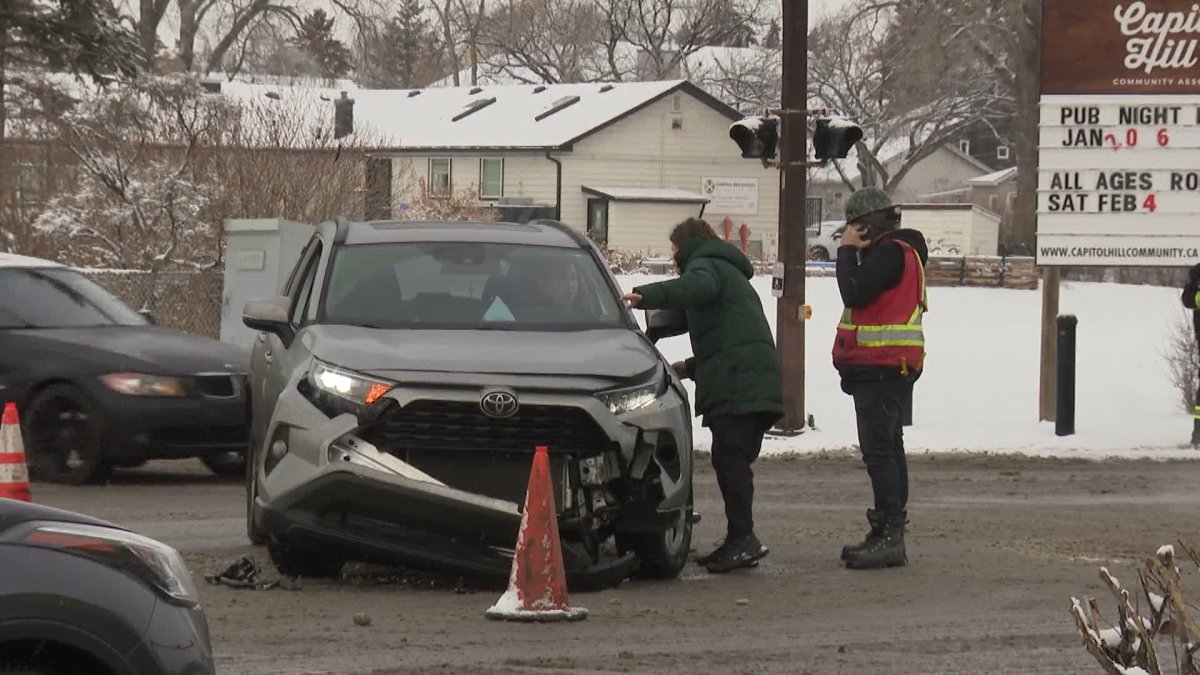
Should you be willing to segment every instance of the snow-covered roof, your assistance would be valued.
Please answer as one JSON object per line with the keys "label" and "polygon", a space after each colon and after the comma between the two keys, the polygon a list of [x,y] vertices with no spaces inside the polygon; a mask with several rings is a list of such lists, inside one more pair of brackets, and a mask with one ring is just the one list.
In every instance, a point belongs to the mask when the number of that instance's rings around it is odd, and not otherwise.
{"label": "snow-covered roof", "polygon": [[1017,174],[1017,167],[1011,167],[967,181],[967,186],[978,187],[992,187],[1000,185],[1015,178]]}
{"label": "snow-covered roof", "polygon": [[[536,150],[565,148],[597,130],[677,90],[685,90],[734,120],[740,115],[684,79],[663,81],[541,85],[497,85],[474,87],[431,88],[420,90],[381,90],[361,89],[351,92],[355,133],[377,148],[400,151],[433,150],[522,149]],[[221,95],[234,99],[304,104],[333,126],[334,116],[333,100],[341,96],[341,90],[323,88],[309,89],[234,82],[221,84]]]}
{"label": "snow-covered roof", "polygon": [[[897,161],[903,161],[912,148],[910,138],[905,137],[892,139],[884,143],[876,156],[885,167]],[[842,179],[832,162],[824,167],[813,168],[808,179],[815,183],[841,183]],[[852,148],[845,159],[835,161],[840,163],[846,178],[853,182],[862,177],[858,164],[858,155],[857,148]],[[976,168],[981,174],[991,171],[989,167],[970,155],[962,152],[949,143],[942,145],[940,149],[945,151]]]}
{"label": "snow-covered roof", "polygon": [[687,203],[708,203],[710,199],[696,192],[682,189],[668,188],[622,187],[603,187],[581,186],[584,192],[616,201],[676,202]]}
{"label": "snow-covered roof", "polygon": [[62,268],[66,266],[49,260],[8,253],[0,253],[0,269],[7,268]]}

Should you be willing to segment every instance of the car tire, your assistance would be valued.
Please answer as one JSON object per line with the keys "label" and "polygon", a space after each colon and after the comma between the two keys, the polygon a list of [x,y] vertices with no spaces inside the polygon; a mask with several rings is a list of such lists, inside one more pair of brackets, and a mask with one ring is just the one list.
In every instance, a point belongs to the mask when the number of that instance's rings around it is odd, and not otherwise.
{"label": "car tire", "polygon": [[809,249],[810,258],[815,261],[822,262],[826,262],[830,260],[830,253],[824,246],[814,246]]}
{"label": "car tire", "polygon": [[659,533],[617,533],[618,550],[622,553],[633,552],[638,559],[637,576],[648,579],[671,579],[677,577],[687,563],[691,544],[693,525],[689,518],[687,509],[680,509],[675,515],[670,527]]}
{"label": "car tire", "polygon": [[208,469],[217,476],[224,478],[239,478],[243,476],[246,470],[246,454],[242,452],[223,452],[213,455],[202,456],[201,460]]}
{"label": "car tire", "polygon": [[290,577],[321,578],[337,578],[346,561],[342,558],[280,541],[273,541],[268,544],[268,554],[277,571],[283,576]]}
{"label": "car tire", "polygon": [[102,446],[103,422],[95,413],[96,408],[83,392],[71,385],[61,384],[50,386],[38,391],[29,403],[24,421],[26,456],[31,479],[49,482],[82,485],[102,482],[111,471],[111,466],[105,461]]}

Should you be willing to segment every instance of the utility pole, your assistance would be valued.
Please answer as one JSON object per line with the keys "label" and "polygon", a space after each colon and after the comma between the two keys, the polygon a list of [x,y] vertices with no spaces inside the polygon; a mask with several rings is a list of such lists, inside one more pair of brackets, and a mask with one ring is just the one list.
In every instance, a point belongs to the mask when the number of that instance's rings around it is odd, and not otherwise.
{"label": "utility pole", "polygon": [[[805,278],[807,254],[806,224],[807,115],[786,113],[781,116],[780,161],[779,254],[784,267],[783,293],[777,302],[777,347],[782,367],[784,415],[778,426],[787,434],[802,431],[805,426],[805,330],[803,312],[805,304]],[[808,0],[782,0],[782,109],[798,111],[807,109],[807,28]]]}

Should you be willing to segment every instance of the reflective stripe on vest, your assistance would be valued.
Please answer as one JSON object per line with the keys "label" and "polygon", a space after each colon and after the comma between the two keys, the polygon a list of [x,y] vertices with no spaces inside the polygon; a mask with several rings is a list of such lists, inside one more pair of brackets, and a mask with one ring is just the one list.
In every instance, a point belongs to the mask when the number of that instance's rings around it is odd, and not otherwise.
{"label": "reflective stripe on vest", "polygon": [[905,242],[897,241],[905,251],[907,269],[907,258],[910,253],[917,258],[915,265],[919,280],[920,298],[906,324],[860,325],[853,323],[853,311],[849,308],[845,308],[838,328],[856,332],[858,345],[864,347],[924,347],[923,322],[923,312],[928,310],[928,305],[924,269],[919,260],[919,256],[913,248]]}

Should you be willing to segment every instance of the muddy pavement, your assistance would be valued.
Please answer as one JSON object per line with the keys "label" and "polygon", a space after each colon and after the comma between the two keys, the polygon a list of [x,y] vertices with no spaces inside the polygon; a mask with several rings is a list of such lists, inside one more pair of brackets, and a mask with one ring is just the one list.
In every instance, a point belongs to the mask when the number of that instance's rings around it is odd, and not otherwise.
{"label": "muddy pavement", "polygon": [[[1107,612],[1113,607],[1096,574],[1105,564],[1130,587],[1136,582],[1135,566],[1159,546],[1182,537],[1200,545],[1200,462],[1046,460],[979,456],[913,456],[909,567],[883,571],[845,571],[838,562],[839,547],[864,535],[868,483],[861,463],[847,453],[822,457],[761,460],[757,465],[757,531],[772,551],[758,569],[717,577],[690,564],[679,581],[629,582],[611,591],[572,594],[573,603],[591,610],[588,621],[569,625],[513,625],[483,619],[497,591],[456,588],[456,582],[396,571],[348,567],[340,582],[305,582],[302,590],[249,591],[209,585],[201,579],[242,554],[253,555],[274,579],[265,551],[245,543],[241,485],[209,478],[198,463],[160,463],[119,475],[110,486],[84,489],[35,484],[36,501],[80,510],[124,524],[179,547],[196,575],[213,634],[221,672],[237,675],[312,673],[1100,673],[1080,645],[1067,610],[1069,595],[1095,595]],[[706,551],[725,526],[711,469],[703,465],[697,475],[697,505],[705,516],[692,546]],[[363,611],[371,617],[370,626],[358,627],[352,617]],[[1200,572],[1185,570],[1185,576],[1196,589]]]}

